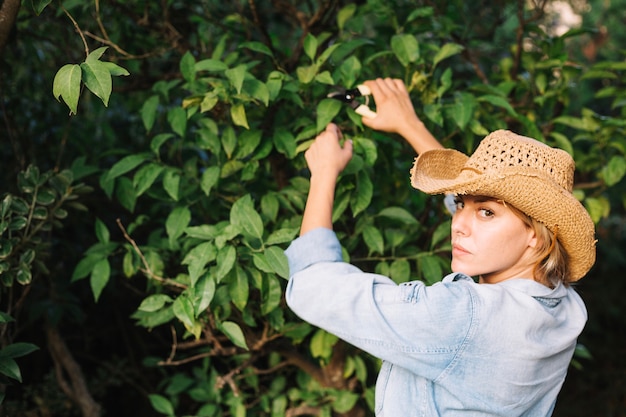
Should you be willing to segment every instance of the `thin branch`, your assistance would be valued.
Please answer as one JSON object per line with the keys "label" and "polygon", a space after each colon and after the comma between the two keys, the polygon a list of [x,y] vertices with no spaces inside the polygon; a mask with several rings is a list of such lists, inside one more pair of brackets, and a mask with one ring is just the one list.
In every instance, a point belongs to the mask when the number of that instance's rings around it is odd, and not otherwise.
{"label": "thin branch", "polygon": [[116,221],[119,227],[122,232],[124,237],[132,246],[137,254],[140,258],[145,268],[140,270],[150,278],[168,285],[183,289],[187,289],[186,285],[180,283],[170,279],[157,276],[152,270],[147,260],[135,241],[133,240],[127,232],[120,219],[118,218]]}
{"label": "thin branch", "polygon": [[173,359],[175,355],[177,348],[177,337],[176,330],[174,326],[170,326],[170,328],[172,335],[172,345],[170,354],[167,360],[168,363],[172,362]]}
{"label": "thin branch", "polygon": [[85,56],[88,56],[90,52],[89,49],[86,39],[81,30],[77,22],[65,7],[61,4],[61,8],[71,21],[76,31],[82,39],[85,50]]}

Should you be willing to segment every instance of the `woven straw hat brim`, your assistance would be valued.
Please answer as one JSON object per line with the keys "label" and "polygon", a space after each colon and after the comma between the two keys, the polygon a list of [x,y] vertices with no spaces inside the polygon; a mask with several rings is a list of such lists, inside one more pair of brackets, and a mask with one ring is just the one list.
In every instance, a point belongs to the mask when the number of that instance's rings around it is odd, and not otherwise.
{"label": "woven straw hat brim", "polygon": [[510,204],[548,227],[557,237],[569,255],[571,275],[569,281],[576,281],[583,277],[594,264],[596,255],[595,247],[594,224],[586,210],[572,194],[541,173],[530,170],[526,167],[506,167],[493,172],[478,173],[472,170],[463,169],[469,157],[460,152],[449,149],[427,151],[416,159],[412,172],[411,182],[414,187],[428,194],[442,194],[481,195],[500,199]]}

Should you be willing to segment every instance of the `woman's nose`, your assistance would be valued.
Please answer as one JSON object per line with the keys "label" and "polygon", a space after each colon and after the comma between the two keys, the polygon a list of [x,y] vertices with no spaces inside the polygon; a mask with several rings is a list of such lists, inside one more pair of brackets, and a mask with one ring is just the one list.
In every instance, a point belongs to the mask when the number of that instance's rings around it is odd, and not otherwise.
{"label": "woman's nose", "polygon": [[468,220],[467,216],[466,211],[461,209],[456,211],[452,218],[451,228],[452,234],[459,235],[467,235],[469,230],[468,225]]}

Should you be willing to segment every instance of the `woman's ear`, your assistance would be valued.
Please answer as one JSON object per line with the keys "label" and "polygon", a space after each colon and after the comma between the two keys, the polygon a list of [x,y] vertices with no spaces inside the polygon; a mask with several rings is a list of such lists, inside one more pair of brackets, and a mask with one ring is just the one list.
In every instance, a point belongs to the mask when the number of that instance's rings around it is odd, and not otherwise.
{"label": "woman's ear", "polygon": [[527,236],[529,237],[528,242],[528,246],[531,248],[536,249],[540,247],[541,247],[539,239],[535,230],[533,227],[530,227],[528,231],[529,235]]}

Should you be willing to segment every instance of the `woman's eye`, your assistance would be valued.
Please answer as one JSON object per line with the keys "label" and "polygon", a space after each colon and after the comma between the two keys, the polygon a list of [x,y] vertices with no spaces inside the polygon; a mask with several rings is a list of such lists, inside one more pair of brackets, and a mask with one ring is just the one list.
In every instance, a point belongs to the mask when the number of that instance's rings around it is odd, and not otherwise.
{"label": "woman's eye", "polygon": [[464,205],[463,200],[462,200],[459,198],[455,198],[454,203],[456,207],[456,209],[462,209]]}
{"label": "woman's eye", "polygon": [[493,211],[489,209],[483,209],[485,208],[479,210],[479,211],[482,217],[491,217],[495,214],[494,213]]}

